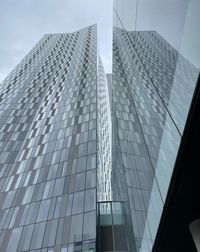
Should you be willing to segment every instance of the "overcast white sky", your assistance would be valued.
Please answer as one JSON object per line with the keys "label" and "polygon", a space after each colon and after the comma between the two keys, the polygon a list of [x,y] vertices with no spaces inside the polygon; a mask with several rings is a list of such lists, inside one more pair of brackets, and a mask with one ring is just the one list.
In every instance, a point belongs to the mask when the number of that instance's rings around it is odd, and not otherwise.
{"label": "overcast white sky", "polygon": [[98,24],[98,35],[99,49],[106,72],[111,72],[112,21],[112,0],[0,0],[0,81],[2,81],[9,73],[33,47],[36,43],[44,34],[49,33],[72,32],[89,25],[96,23]]}

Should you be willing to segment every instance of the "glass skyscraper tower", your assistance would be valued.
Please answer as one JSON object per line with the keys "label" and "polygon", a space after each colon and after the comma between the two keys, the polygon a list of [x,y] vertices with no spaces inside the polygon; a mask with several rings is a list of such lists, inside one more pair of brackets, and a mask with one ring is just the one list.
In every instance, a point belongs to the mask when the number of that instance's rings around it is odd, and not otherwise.
{"label": "glass skyscraper tower", "polygon": [[[200,208],[196,202],[194,185],[191,178],[191,184],[185,185],[185,189],[180,187],[187,175],[180,166],[180,174],[177,175],[178,163],[184,156],[181,151],[186,135],[186,118],[188,126],[190,118],[187,114],[195,108],[190,109],[191,103],[196,86],[198,80],[200,63],[193,55],[198,51],[190,46],[193,39],[197,44],[200,40],[196,24],[190,21],[195,14],[195,1],[188,1],[188,5],[185,9],[186,18],[180,17],[181,5],[178,1],[162,4],[157,1],[149,1],[142,0],[130,1],[114,0],[113,54],[112,93],[113,150],[112,161],[112,175],[113,201],[119,201],[126,205],[124,212],[125,221],[128,215],[132,224],[132,230],[130,230],[130,221],[126,221],[127,236],[127,243],[120,247],[119,241],[113,240],[114,251],[134,251],[143,252],[156,251],[160,252],[171,251],[196,251],[190,240],[192,236],[189,232],[189,227],[192,221],[200,217],[195,211]],[[183,211],[184,206],[180,210],[179,198],[183,198],[184,205],[186,205],[189,197],[193,198],[194,206],[188,207],[184,217],[178,218],[173,212],[173,220],[166,217],[168,213],[172,212],[179,208],[176,213]],[[177,24],[173,23],[174,27],[166,25],[164,21],[170,23],[174,16],[173,10],[178,10],[176,21],[179,26],[178,34],[173,34]],[[195,171],[192,155],[188,158],[187,170],[191,165],[191,174]],[[187,199],[187,186],[193,188]],[[168,198],[177,194],[176,203]],[[200,229],[196,228],[196,237],[200,236]],[[179,181],[175,183],[175,177],[179,176]],[[169,190],[176,187],[172,194]],[[194,150],[198,146],[189,146]],[[176,38],[182,33],[182,38]],[[185,28],[180,32],[181,26]],[[189,131],[193,131],[192,126]]]}
{"label": "glass skyscraper tower", "polygon": [[[198,83],[199,67],[195,60],[182,54],[162,31],[161,26],[145,29],[137,26],[143,1],[117,0],[114,3],[113,51],[112,74],[106,74],[97,47],[97,25],[92,25],[74,33],[52,34],[45,35],[0,85],[0,251],[13,252],[27,251],[36,252],[92,252],[97,251],[112,252],[188,251],[183,241],[183,234],[190,251],[194,251],[198,229],[190,227],[191,231],[190,238],[184,229],[194,220],[200,217],[183,202],[187,213],[185,218],[180,212],[181,222],[169,226],[180,218],[173,213],[182,205],[180,199],[187,198],[186,186],[183,178],[173,182],[183,174],[187,177],[183,165],[179,171],[179,162],[186,156],[190,157],[186,164],[191,164],[195,175],[194,165],[191,154],[183,155],[183,148],[187,138],[187,128],[191,129],[192,121],[191,115],[197,106]],[[174,244],[173,229],[182,233]],[[188,176],[188,188],[193,188],[191,183]],[[178,198],[170,200],[173,195]],[[184,251],[179,242],[185,246]],[[192,176],[191,181],[196,182]],[[169,231],[173,233],[171,238]]]}
{"label": "glass skyscraper tower", "polygon": [[[95,251],[96,229],[96,201],[97,147],[97,86],[97,76],[97,33],[95,25],[70,34],[55,34],[45,35],[31,51],[4,81],[1,85],[1,117],[0,122],[1,126],[0,185],[0,227],[1,231],[0,242],[0,251],[91,251]],[[103,74],[102,64],[100,74]],[[105,80],[100,80],[102,86]],[[104,115],[103,119],[107,112],[103,111]]]}
{"label": "glass skyscraper tower", "polygon": [[114,29],[113,80],[113,120],[114,140],[113,171],[117,174],[123,174],[124,176],[116,176],[119,183],[114,183],[114,194],[115,200],[122,200],[129,201],[130,205],[134,234],[137,251],[150,251],[155,238],[172,173],[179,146],[186,117],[189,107],[187,106],[192,97],[193,92],[198,74],[198,69],[193,66],[175,50],[157,33],[152,31],[132,32],[127,32],[119,28]]}

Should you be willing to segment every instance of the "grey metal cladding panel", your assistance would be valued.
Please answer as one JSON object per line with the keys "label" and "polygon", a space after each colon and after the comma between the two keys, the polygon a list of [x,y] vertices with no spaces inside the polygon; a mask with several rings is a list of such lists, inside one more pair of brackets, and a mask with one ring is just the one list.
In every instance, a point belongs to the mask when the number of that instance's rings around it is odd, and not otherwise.
{"label": "grey metal cladding panel", "polygon": [[[0,251],[29,251],[33,249],[42,249],[46,250],[55,247],[59,252],[62,248],[73,247],[85,250],[95,248],[96,230],[96,193],[96,180],[88,182],[88,178],[96,178],[96,149],[97,141],[96,136],[97,124],[96,113],[97,63],[96,26],[92,26],[71,34],[54,34],[45,36],[6,79],[0,107],[2,122],[0,132],[0,141],[2,148],[0,159],[1,168],[0,173],[0,230]],[[88,215],[92,219],[90,231],[84,222],[88,220]]]}

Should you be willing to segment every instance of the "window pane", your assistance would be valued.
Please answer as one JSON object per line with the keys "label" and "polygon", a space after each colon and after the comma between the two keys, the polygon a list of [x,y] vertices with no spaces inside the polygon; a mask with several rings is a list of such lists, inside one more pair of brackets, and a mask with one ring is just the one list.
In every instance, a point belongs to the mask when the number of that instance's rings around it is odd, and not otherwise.
{"label": "window pane", "polygon": [[75,187],[75,191],[79,191],[84,189],[85,185],[85,173],[79,173],[77,174],[76,175],[76,180]]}
{"label": "window pane", "polygon": [[61,204],[62,197],[61,196],[57,198],[55,211],[54,214],[54,218],[58,218],[59,216]]}
{"label": "window pane", "polygon": [[87,190],[85,193],[85,211],[95,210],[96,208],[96,189],[89,189],[91,190]]}
{"label": "window pane", "polygon": [[26,191],[24,195],[24,197],[22,203],[22,204],[26,204],[31,202],[31,200],[35,186],[34,185],[32,186],[27,187]]}
{"label": "window pane", "polygon": [[69,194],[67,202],[67,206],[66,213],[67,217],[69,215],[71,215],[72,203],[73,198],[73,194]]}
{"label": "window pane", "polygon": [[87,159],[87,170],[96,168],[96,155],[89,155]]}
{"label": "window pane", "polygon": [[18,227],[20,228],[16,228],[12,230],[12,233],[7,247],[6,251],[14,252],[18,250],[17,249],[18,245],[22,230],[22,227]]}
{"label": "window pane", "polygon": [[87,172],[86,181],[86,188],[89,188],[97,186],[96,185],[96,171],[94,170],[89,171]]}
{"label": "window pane", "polygon": [[96,237],[96,211],[92,211],[94,212],[90,212],[84,213],[84,226],[83,231],[84,239],[87,240],[88,238],[88,240]]}
{"label": "window pane", "polygon": [[33,231],[34,225],[27,225],[29,226],[25,226],[23,230],[19,245],[18,250],[19,251],[24,251],[29,249],[30,244]]}
{"label": "window pane", "polygon": [[97,146],[96,141],[92,141],[88,143],[88,154],[91,154],[96,152],[96,144]]}
{"label": "window pane", "polygon": [[83,212],[84,198],[84,191],[80,191],[82,192],[78,192],[74,193],[73,208],[72,213],[74,214]]}
{"label": "window pane", "polygon": [[54,189],[53,196],[57,196],[62,194],[64,185],[64,178],[59,178],[61,179],[57,179],[55,183]]}
{"label": "window pane", "polygon": [[58,222],[58,219],[52,221],[48,221],[47,223],[46,230],[44,238],[43,246],[46,247],[53,246],[55,243],[56,234]]}
{"label": "window pane", "polygon": [[15,195],[15,192],[17,191],[9,191],[7,194],[6,199],[5,197],[4,203],[2,207],[2,209],[11,207],[13,200],[13,199]]}
{"label": "window pane", "polygon": [[37,222],[43,221],[47,220],[49,209],[51,200],[49,199],[47,200],[45,200],[41,202],[38,215],[37,220]]}
{"label": "window pane", "polygon": [[26,224],[34,223],[36,219],[39,207],[40,202],[34,202],[33,204],[32,202],[29,208],[28,214],[26,220]]}
{"label": "window pane", "polygon": [[45,226],[46,223],[44,222],[42,223],[36,224],[34,230],[32,239],[31,244],[31,245],[30,249],[34,249],[41,248],[42,243],[44,234]]}
{"label": "window pane", "polygon": [[43,195],[43,199],[45,199],[51,197],[52,195],[53,190],[54,186],[54,181],[50,181],[46,182],[46,183]]}
{"label": "window pane", "polygon": [[76,242],[82,240],[82,230],[83,218],[83,214],[79,214],[77,215],[73,215],[71,220],[70,237],[69,242]]}
{"label": "window pane", "polygon": [[80,157],[82,158],[78,158],[77,167],[77,172],[85,171],[86,169],[86,157]]}

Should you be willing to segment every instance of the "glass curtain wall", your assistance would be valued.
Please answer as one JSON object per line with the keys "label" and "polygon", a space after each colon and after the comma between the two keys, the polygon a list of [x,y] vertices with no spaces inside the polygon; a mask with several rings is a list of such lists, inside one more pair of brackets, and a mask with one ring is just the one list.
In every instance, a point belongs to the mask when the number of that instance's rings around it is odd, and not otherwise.
{"label": "glass curtain wall", "polygon": [[199,1],[177,0],[173,1],[147,0],[114,0],[113,51],[112,99],[113,127],[113,194],[114,200],[125,200],[129,203],[133,230],[134,234],[132,239],[136,246],[136,251],[151,251],[157,231],[179,146],[199,73],[200,61],[200,34],[198,28],[200,24],[199,13],[200,5]]}

